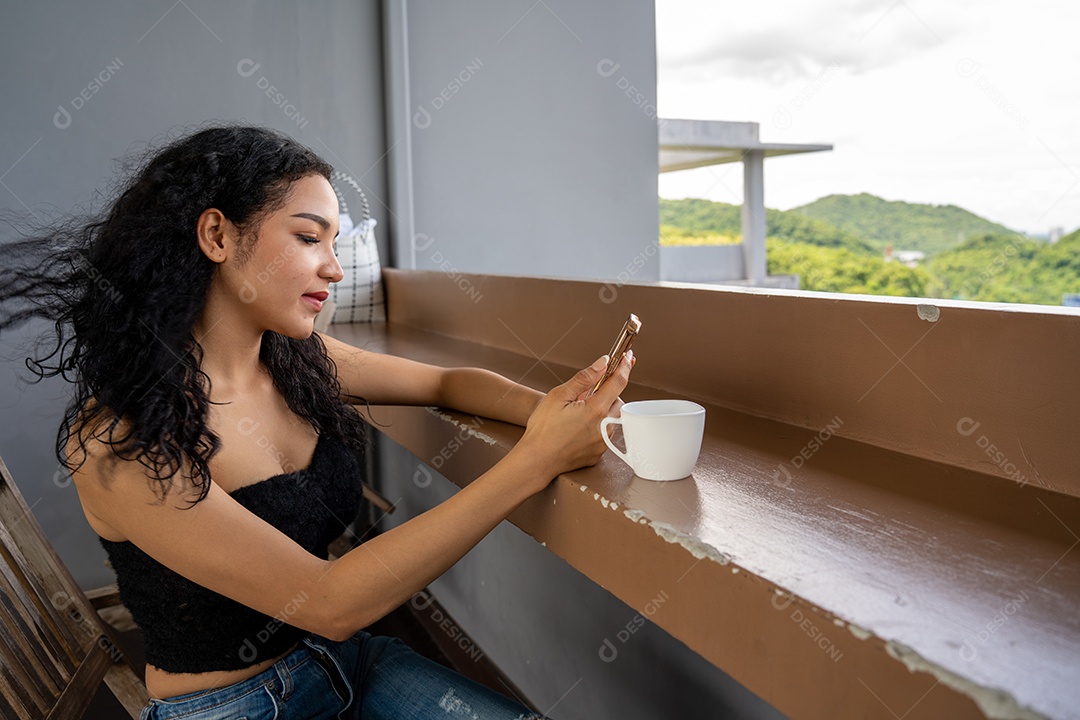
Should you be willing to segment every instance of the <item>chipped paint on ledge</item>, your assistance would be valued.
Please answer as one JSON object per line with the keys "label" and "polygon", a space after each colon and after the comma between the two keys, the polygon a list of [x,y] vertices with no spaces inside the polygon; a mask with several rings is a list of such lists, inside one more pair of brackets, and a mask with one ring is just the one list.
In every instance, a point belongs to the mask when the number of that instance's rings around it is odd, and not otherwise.
{"label": "chipped paint on ledge", "polygon": [[935,677],[939,682],[972,699],[981,711],[991,720],[1047,720],[1047,716],[1020,706],[1011,694],[1001,689],[985,687],[925,659],[910,647],[890,640],[885,646],[886,651],[890,656],[904,664],[910,672],[925,672]]}
{"label": "chipped paint on ledge", "polygon": [[[609,508],[613,510],[618,510],[619,506],[617,502],[601,496],[598,492],[594,492],[593,497],[601,503],[604,508]],[[583,493],[585,489],[583,485],[581,489]]]}
{"label": "chipped paint on ledge", "polygon": [[[623,515],[633,522],[649,525],[658,536],[670,543],[680,545],[698,559],[707,558],[721,565],[727,565],[732,563],[731,556],[702,541],[697,538],[682,532],[668,524],[660,522],[648,520],[644,511],[637,509],[628,509],[623,510]],[[733,572],[737,572],[738,568],[733,568]],[[612,507],[616,504],[612,502]]]}
{"label": "chipped paint on ledge", "polygon": [[496,445],[497,441],[492,437],[484,433],[479,432],[474,427],[461,422],[448,414],[444,413],[433,407],[426,407],[427,412],[442,420],[446,421],[465,432],[469,435],[475,437],[492,446]]}
{"label": "chipped paint on ledge", "polygon": [[647,523],[659,537],[672,544],[679,544],[696,558],[701,559],[707,558],[722,565],[728,565],[732,559],[728,554],[724,553],[694,537],[680,531],[668,524],[655,521]]}
{"label": "chipped paint on ledge", "polygon": [[845,624],[853,636],[860,640],[866,640],[873,636],[871,632],[863,628],[852,623],[845,623],[840,621],[841,626]]}
{"label": "chipped paint on ledge", "polygon": [[938,306],[930,304],[917,304],[917,313],[919,318],[932,323],[937,322],[940,316],[940,309]]}

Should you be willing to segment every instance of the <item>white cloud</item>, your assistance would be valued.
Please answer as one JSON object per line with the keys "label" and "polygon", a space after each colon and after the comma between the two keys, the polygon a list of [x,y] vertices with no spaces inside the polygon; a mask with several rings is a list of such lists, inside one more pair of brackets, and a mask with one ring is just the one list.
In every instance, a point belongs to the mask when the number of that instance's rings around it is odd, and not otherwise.
{"label": "white cloud", "polygon": [[[1073,37],[1080,24],[1080,6],[1060,0],[961,2],[949,3],[823,0],[809,4],[783,0],[769,0],[736,7],[684,0],[657,0],[658,104],[661,116],[757,121],[765,141],[833,143],[836,151],[770,160],[766,166],[766,203],[772,207],[792,207],[831,193],[870,192],[891,199],[958,205],[1010,227],[1038,233],[1059,225],[1071,230],[1080,225],[1080,85],[1074,76],[1080,65],[1080,46]],[[741,171],[738,165],[661,176],[660,194],[705,196],[728,202],[741,201]]]}
{"label": "white cloud", "polygon": [[[917,10],[903,0],[829,0],[813,3],[793,3],[780,0],[744,4],[737,8],[697,2],[660,2],[658,8],[659,61],[667,72],[695,77],[727,73],[745,78],[759,78],[775,84],[811,77],[828,65],[839,65],[856,74],[893,64],[942,43],[959,33],[963,27],[954,13],[933,4]],[[676,42],[663,42],[666,36]]]}

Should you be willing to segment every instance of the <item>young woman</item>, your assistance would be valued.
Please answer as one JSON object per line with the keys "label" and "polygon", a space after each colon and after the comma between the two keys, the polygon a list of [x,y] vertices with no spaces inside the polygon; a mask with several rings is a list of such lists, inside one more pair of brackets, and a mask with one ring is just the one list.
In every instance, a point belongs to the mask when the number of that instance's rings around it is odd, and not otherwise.
{"label": "young woman", "polygon": [[[400,642],[361,631],[448,569],[515,508],[561,473],[597,463],[605,448],[598,428],[601,418],[617,412],[634,358],[629,353],[597,395],[586,396],[605,365],[603,357],[545,396],[484,369],[447,369],[361,350],[312,331],[329,286],[343,275],[334,252],[339,210],[325,161],[286,136],[259,127],[213,127],[181,138],[144,161],[101,219],[0,246],[0,329],[36,315],[54,320],[57,343],[52,353],[30,363],[39,375],[64,374],[76,388],[58,437],[58,450],[71,470],[85,515],[109,554],[123,599],[144,633],[149,699],[142,718],[444,718],[448,713],[481,718],[525,718],[527,709],[413,653]],[[364,425],[350,403],[439,405],[526,426],[522,439],[501,462],[438,507],[363,543],[337,560],[327,561],[327,546],[356,515],[360,504],[359,462]]]}

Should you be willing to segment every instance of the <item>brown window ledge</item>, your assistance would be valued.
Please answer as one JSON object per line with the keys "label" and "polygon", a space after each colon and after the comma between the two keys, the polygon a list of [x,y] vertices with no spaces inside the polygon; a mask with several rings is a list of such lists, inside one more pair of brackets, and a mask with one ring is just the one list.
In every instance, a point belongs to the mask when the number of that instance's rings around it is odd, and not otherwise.
{"label": "brown window ledge", "polygon": [[[545,391],[603,352],[628,310],[643,318],[635,380],[622,398],[687,397],[707,406],[708,418],[702,455],[692,479],[663,484],[641,480],[609,453],[598,466],[562,476],[509,518],[519,528],[785,713],[805,718],[1078,717],[1080,684],[1074,682],[1080,649],[1080,474],[1072,447],[1080,389],[1073,366],[1080,353],[1080,318],[1063,312],[853,298],[655,285],[622,287],[575,281],[386,270],[390,323],[331,327],[334,335],[354,345],[446,366],[478,365]],[[432,408],[376,407],[371,411],[387,435],[461,487],[498,461],[521,435],[521,428]]]}

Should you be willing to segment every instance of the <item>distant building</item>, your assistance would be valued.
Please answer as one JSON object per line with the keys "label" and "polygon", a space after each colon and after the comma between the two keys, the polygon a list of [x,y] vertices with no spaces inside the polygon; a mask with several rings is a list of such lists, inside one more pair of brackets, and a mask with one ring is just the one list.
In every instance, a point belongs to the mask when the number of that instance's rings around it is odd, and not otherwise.
{"label": "distant building", "polygon": [[890,262],[895,260],[911,268],[915,268],[924,260],[926,256],[924,252],[915,250],[894,250],[891,243],[885,247],[884,258],[885,262]]}
{"label": "distant building", "polygon": [[1065,234],[1063,227],[1058,226],[1050,229],[1048,237],[1048,241],[1051,243],[1055,243],[1062,238]]}
{"label": "distant building", "polygon": [[765,143],[759,140],[759,122],[744,122],[661,118],[658,122],[659,144],[659,172],[663,173],[734,162],[742,162],[744,194],[741,229],[742,243],[734,245],[694,246],[660,246],[660,280],[799,289],[799,275],[768,276],[766,257],[766,211],[764,203],[764,160],[771,157],[832,150],[832,145],[819,144]]}
{"label": "distant building", "polygon": [[907,266],[913,268],[919,265],[926,257],[924,251],[910,250],[905,251],[900,250],[894,252],[895,259]]}

